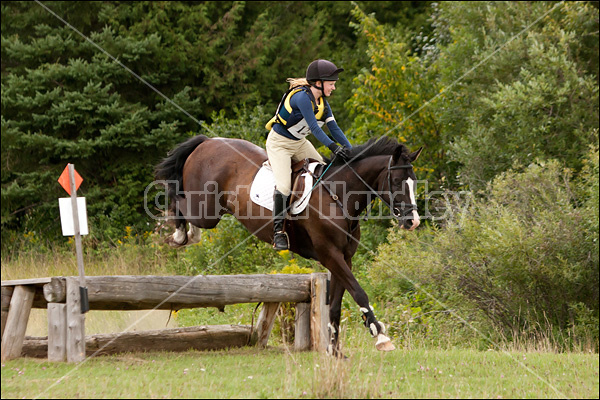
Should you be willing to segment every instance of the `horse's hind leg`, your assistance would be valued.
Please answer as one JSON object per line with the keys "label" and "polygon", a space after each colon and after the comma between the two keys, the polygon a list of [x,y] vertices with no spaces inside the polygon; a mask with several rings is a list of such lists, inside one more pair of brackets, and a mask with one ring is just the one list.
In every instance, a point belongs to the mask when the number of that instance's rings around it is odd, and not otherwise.
{"label": "horse's hind leg", "polygon": [[[177,216],[176,225],[176,231],[166,240],[172,247],[179,247],[200,242],[201,236],[201,229],[211,229],[215,227],[220,220],[221,216],[218,212],[211,213],[208,211],[216,209],[216,200],[214,196],[208,197],[203,192],[186,192],[186,195],[177,197],[174,209]],[[186,227],[189,222],[189,229],[186,233]],[[217,210],[221,211],[221,207]]]}
{"label": "horse's hind leg", "polygon": [[189,231],[185,231],[186,225],[185,221],[182,225],[177,225],[175,232],[169,237],[166,240],[167,243],[176,248],[200,242],[201,238],[201,230],[197,227],[190,223],[189,224]]}
{"label": "horse's hind leg", "polygon": [[186,221],[181,211],[181,207],[186,205],[184,196],[178,196],[173,199],[170,207],[172,212],[175,216],[176,231],[164,241],[171,246],[177,248],[184,246],[188,243],[188,234],[185,229],[186,227]]}
{"label": "horse's hind leg", "polygon": [[188,240],[188,244],[192,244],[200,242],[201,238],[201,232],[200,228],[190,223],[189,225],[189,229],[187,233]]}
{"label": "horse's hind leg", "polygon": [[188,243],[188,235],[185,230],[185,223],[177,226],[175,232],[164,241],[171,246],[177,248],[184,246]]}

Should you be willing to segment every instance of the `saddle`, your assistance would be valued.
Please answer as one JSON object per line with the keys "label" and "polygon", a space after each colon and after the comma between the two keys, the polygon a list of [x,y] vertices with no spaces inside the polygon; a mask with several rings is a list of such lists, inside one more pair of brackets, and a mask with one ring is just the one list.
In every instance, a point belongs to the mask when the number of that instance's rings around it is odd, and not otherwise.
{"label": "saddle", "polygon": [[[310,198],[310,192],[315,183],[322,172],[322,165],[317,160],[311,159],[306,159],[292,164],[292,192],[289,197],[287,206],[291,214],[294,215],[301,213],[307,205]],[[271,168],[267,160],[257,173],[251,186],[250,194],[252,202],[273,211],[273,195],[275,184]]]}
{"label": "saddle", "polygon": [[[300,177],[305,173],[307,173],[313,177],[315,181],[319,178],[322,172],[323,164],[314,159],[307,158],[297,162],[292,165],[292,190],[288,200],[288,206],[299,200],[303,195],[305,190],[306,180]],[[315,169],[314,174],[309,168],[310,163],[319,163]]]}

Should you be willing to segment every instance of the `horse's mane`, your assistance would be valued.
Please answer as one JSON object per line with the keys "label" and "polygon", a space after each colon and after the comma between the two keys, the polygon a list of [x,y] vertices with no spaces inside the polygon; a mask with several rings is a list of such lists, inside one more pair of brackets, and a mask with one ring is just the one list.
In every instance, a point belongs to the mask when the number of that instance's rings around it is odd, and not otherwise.
{"label": "horse's mane", "polygon": [[[392,155],[397,152],[400,146],[400,154],[409,152],[407,148],[404,144],[399,143],[396,139],[386,136],[381,136],[383,137],[369,139],[366,143],[354,146],[349,150],[350,158],[354,161],[356,161],[374,156],[383,155]],[[337,157],[334,161],[334,165],[343,164],[342,160]],[[332,157],[324,157],[324,160],[328,165],[331,161]]]}

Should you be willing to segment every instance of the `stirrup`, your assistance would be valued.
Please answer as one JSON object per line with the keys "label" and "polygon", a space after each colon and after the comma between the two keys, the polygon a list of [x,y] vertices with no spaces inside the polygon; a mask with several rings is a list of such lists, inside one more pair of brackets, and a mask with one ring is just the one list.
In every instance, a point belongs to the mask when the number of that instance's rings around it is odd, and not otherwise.
{"label": "stirrup", "polygon": [[[273,244],[273,248],[279,251],[284,250],[288,250],[289,248],[289,238],[286,232],[282,231],[281,231],[274,233]],[[285,243],[280,239],[285,239]]]}

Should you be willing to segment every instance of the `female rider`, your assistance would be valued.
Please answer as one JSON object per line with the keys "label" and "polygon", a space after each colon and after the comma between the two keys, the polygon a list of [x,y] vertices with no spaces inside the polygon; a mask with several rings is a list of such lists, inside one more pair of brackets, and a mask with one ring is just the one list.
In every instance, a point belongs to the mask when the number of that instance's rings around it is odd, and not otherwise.
{"label": "female rider", "polygon": [[[329,97],[335,89],[335,83],[338,79],[338,73],[344,70],[336,67],[331,61],[320,59],[312,62],[308,67],[306,73],[306,79],[287,79],[290,84],[290,90],[284,95],[275,116],[265,126],[270,130],[266,143],[267,155],[274,174],[275,184],[273,217],[274,231],[273,247],[277,250],[285,250],[289,248],[288,236],[284,231],[287,201],[291,191],[291,184],[292,162],[296,162],[307,158],[311,158],[323,162],[322,157],[306,137],[311,133],[336,156],[347,159],[348,155],[347,149],[352,147],[343,132],[338,126],[328,103],[324,98]],[[320,127],[326,124],[335,141],[331,140]]]}

